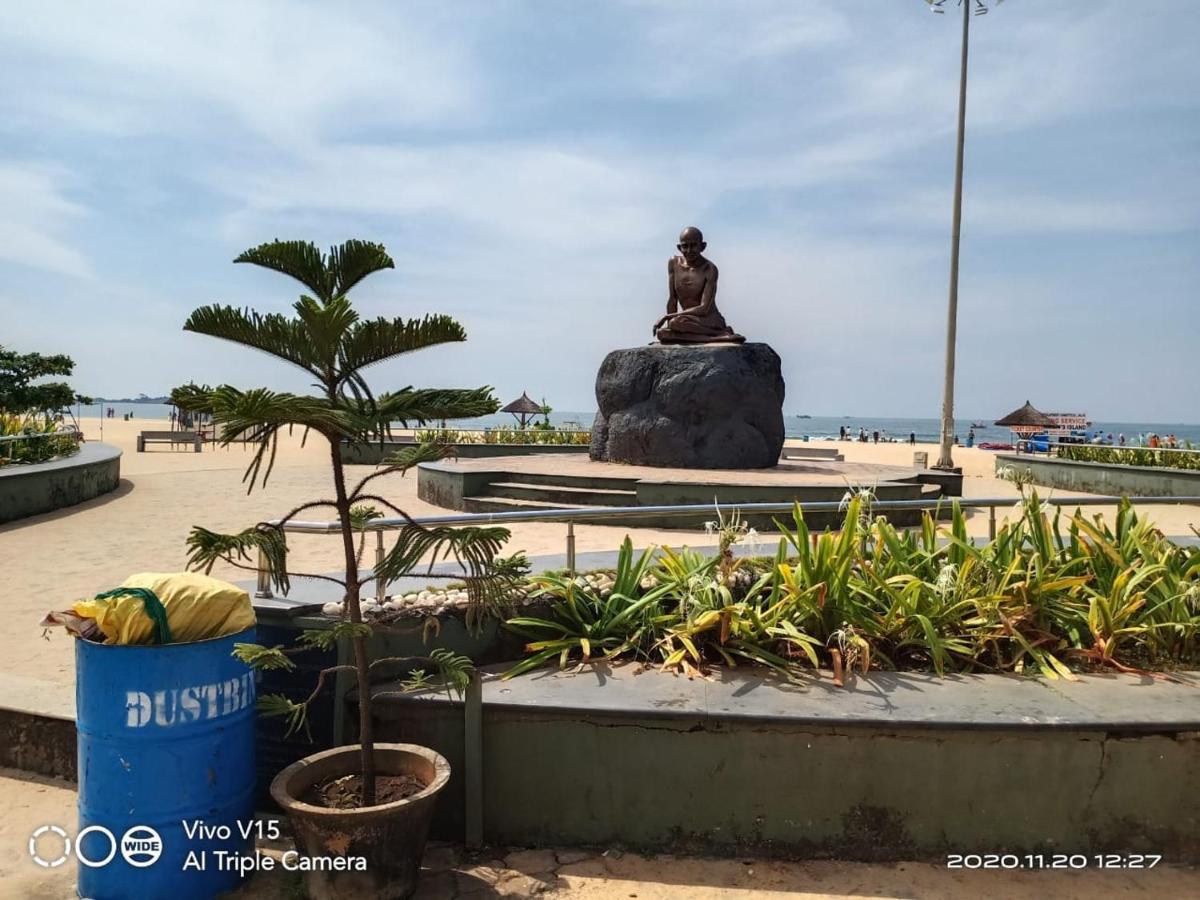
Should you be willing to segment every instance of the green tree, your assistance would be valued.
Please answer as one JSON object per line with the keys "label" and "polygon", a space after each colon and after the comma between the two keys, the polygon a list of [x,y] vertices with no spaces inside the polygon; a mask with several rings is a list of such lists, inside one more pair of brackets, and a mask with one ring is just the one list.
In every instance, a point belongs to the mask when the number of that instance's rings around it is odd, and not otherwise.
{"label": "green tree", "polygon": [[550,424],[549,415],[553,410],[546,402],[543,396],[539,409],[539,413],[544,417],[541,423],[532,423],[535,429],[546,431],[554,430],[554,426]]}
{"label": "green tree", "polygon": [[[346,617],[330,631],[306,634],[308,643],[328,645],[341,636],[352,641],[359,699],[364,806],[373,805],[375,793],[370,684],[371,669],[390,660],[369,660],[368,644],[371,628],[363,619],[359,597],[365,584],[378,580],[385,585],[409,572],[424,559],[450,556],[459,561],[475,606],[497,598],[509,587],[504,563],[494,557],[510,534],[505,528],[424,528],[374,490],[375,479],[445,455],[446,447],[430,443],[411,448],[349,486],[343,462],[342,444],[383,439],[397,421],[406,427],[446,418],[473,417],[495,412],[499,405],[489,389],[421,389],[406,387],[385,393],[373,394],[362,373],[366,368],[417,350],[467,338],[461,325],[448,316],[360,320],[347,295],[364,277],[395,266],[382,245],[352,239],[323,255],[312,243],[275,241],[244,252],[235,260],[280,272],[300,282],[307,291],[294,305],[295,317],[213,305],[194,310],[183,330],[220,338],[270,354],[306,372],[319,392],[310,397],[262,388],[242,390],[229,386],[176,388],[171,399],[184,410],[210,414],[219,425],[219,440],[226,445],[247,433],[257,446],[245,475],[249,491],[269,478],[280,431],[297,427],[319,434],[328,444],[334,496],[301,504],[277,521],[260,523],[237,534],[219,534],[196,526],[188,539],[191,567],[209,570],[217,560],[248,569],[252,551],[260,551],[275,586],[284,594],[288,589],[286,523],[301,512],[322,508],[333,510],[339,523],[345,566],[344,578],[329,578],[344,587]],[[380,516],[380,506],[406,522],[380,566],[365,576],[359,566],[363,528],[370,519]],[[239,648],[240,657],[260,667],[292,667],[285,650],[254,645]],[[262,700],[263,711],[289,715],[294,725],[303,720],[307,705],[272,696]],[[434,652],[433,662],[459,683],[468,660]]]}
{"label": "green tree", "polygon": [[0,346],[0,410],[15,412],[56,412],[71,405],[77,396],[71,387],[63,382],[49,382],[35,383],[40,379],[52,376],[66,376],[72,374],[75,363],[69,356],[58,354],[49,356],[38,353],[21,354]]}

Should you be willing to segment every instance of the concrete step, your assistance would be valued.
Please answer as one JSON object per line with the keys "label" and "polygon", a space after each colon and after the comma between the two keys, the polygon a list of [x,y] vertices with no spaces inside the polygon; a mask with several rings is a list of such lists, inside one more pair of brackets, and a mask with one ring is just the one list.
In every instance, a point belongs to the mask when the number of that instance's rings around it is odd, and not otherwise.
{"label": "concrete step", "polygon": [[781,459],[807,459],[829,461],[844,461],[844,455],[836,448],[825,447],[791,446],[785,445],[781,450]]}
{"label": "concrete step", "polygon": [[604,489],[543,483],[528,483],[520,481],[490,483],[482,496],[547,502],[575,506],[637,506],[636,491],[631,489]]}
{"label": "concrete step", "polygon": [[483,495],[463,497],[463,511],[472,512],[502,512],[540,510],[554,510],[579,508],[603,511],[612,508],[604,505],[568,504],[545,501],[511,498],[494,497]]}
{"label": "concrete step", "polygon": [[638,479],[634,478],[606,477],[600,476],[529,472],[508,472],[508,483],[518,483],[524,485],[546,485],[607,491],[634,491]]}

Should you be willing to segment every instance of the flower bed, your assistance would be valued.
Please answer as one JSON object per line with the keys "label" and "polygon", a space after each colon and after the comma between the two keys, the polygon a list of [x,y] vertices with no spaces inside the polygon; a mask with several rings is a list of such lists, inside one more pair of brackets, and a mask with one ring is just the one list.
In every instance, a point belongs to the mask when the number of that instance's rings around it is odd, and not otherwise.
{"label": "flower bed", "polygon": [[1057,458],[1072,461],[1134,466],[1168,468],[1200,471],[1200,450],[1193,451],[1189,448],[1178,450],[1159,449],[1138,447],[1121,447],[1061,444],[1057,449]]}
{"label": "flower bed", "polygon": [[77,431],[65,427],[62,423],[40,415],[22,415],[0,412],[0,466],[40,463],[76,454],[79,449],[79,435]]}
{"label": "flower bed", "polygon": [[557,445],[589,445],[592,433],[587,430],[577,430],[535,427],[525,429],[500,427],[481,430],[432,429],[416,432],[417,443],[463,444]]}
{"label": "flower bed", "polygon": [[883,517],[871,517],[869,494],[851,499],[841,531],[810,534],[798,506],[773,559],[736,559],[729,548],[747,532],[739,522],[720,522],[720,553],[714,558],[685,549],[635,557],[627,538],[608,593],[564,575],[534,576],[531,596],[549,603],[545,615],[511,617],[506,624],[526,638],[528,657],[508,673],[512,675],[547,664],[622,657],[692,674],[712,665],[762,664],[792,679],[825,668],[840,682],[848,670],[1035,672],[1050,678],[1075,678],[1075,672],[1100,668],[1163,673],[1200,664],[1200,549],[1177,547],[1123,503],[1114,530],[1097,517],[1046,512],[1034,493],[991,542],[977,547],[967,537],[964,517],[957,507],[948,526],[939,528],[929,515],[917,532],[900,532]]}

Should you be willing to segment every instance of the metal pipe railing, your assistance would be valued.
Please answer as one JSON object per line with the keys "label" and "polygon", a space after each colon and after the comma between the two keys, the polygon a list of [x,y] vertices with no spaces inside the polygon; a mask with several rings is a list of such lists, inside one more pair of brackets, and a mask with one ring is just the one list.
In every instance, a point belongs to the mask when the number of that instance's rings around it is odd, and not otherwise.
{"label": "metal pipe railing", "polygon": [[[368,530],[394,530],[414,522],[421,525],[480,525],[539,521],[552,522],[585,522],[592,524],[606,520],[638,518],[679,517],[738,511],[743,514],[774,514],[791,512],[796,502],[752,502],[678,505],[574,508],[475,513],[462,513],[408,518],[386,517],[372,520],[364,526]],[[955,501],[963,509],[1012,507],[1023,502],[1021,497],[1002,498],[917,500],[876,500],[871,505],[873,511],[942,510]],[[1042,503],[1061,506],[1111,506],[1120,503],[1121,497],[1085,495],[1059,498],[1040,498]],[[335,533],[341,530],[338,521],[320,522],[292,520],[283,525],[283,531],[301,533]],[[1126,499],[1136,505],[1200,505],[1200,496],[1182,497],[1135,497]],[[799,504],[804,512],[837,512],[845,509],[843,501],[816,501]],[[269,524],[280,524],[278,519]]]}
{"label": "metal pipe railing", "polygon": [[70,436],[78,440],[83,436],[80,431],[73,427],[67,427],[61,430],[52,432],[23,434],[0,436],[0,443],[41,438]]}
{"label": "metal pipe railing", "polygon": [[78,444],[82,444],[82,432],[73,427],[66,427],[61,430],[52,432],[9,435],[0,436],[0,444],[4,449],[4,456],[10,463],[15,457],[18,441],[36,440],[67,437],[73,440]]}
{"label": "metal pipe railing", "polygon": [[[567,526],[566,545],[567,569],[574,572],[576,562],[576,544],[575,523],[597,524],[607,520],[695,516],[738,512],[742,514],[789,514],[797,504],[793,502],[754,502],[677,505],[563,509],[454,514],[405,518],[395,517],[374,519],[364,525],[365,530],[376,532],[375,560],[378,565],[384,554],[384,531],[397,529],[413,523],[423,526],[513,524],[528,522],[565,522]],[[876,500],[871,505],[872,512],[939,510],[956,503],[963,509],[988,509],[988,538],[995,539],[997,526],[996,509],[1016,506],[1025,500],[1021,497],[1000,498],[917,500]],[[1168,497],[1122,497],[1086,495],[1040,499],[1043,504],[1054,506],[1113,506],[1125,499],[1135,505],[1200,505],[1200,496]],[[284,532],[315,534],[336,533],[340,531],[340,522],[288,521],[282,525]],[[816,501],[798,504],[805,513],[838,512],[845,509],[845,501]],[[263,557],[260,551],[256,597],[272,597]],[[377,596],[382,602],[385,586],[377,583]],[[280,520],[273,520],[270,524],[280,525]]]}

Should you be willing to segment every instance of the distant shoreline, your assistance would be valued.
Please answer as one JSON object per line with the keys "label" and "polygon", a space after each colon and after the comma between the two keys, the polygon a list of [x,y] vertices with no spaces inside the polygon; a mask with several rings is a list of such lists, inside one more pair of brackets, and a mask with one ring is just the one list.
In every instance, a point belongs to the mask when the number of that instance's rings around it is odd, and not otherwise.
{"label": "distant shoreline", "polygon": [[170,405],[170,396],[154,397],[143,397],[135,399],[125,398],[106,398],[98,397],[94,398],[95,403],[90,405],[105,403],[144,404]]}

